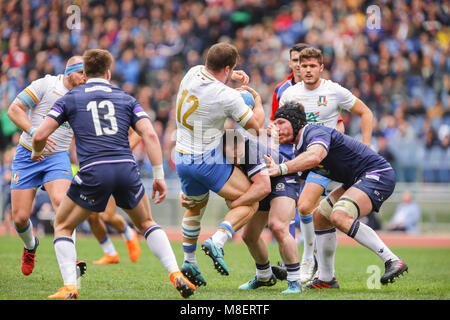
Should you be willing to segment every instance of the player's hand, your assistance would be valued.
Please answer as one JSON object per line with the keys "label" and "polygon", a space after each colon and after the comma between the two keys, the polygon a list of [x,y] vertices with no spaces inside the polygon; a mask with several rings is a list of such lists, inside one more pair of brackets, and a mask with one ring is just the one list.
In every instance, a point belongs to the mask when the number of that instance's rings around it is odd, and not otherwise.
{"label": "player's hand", "polygon": [[42,155],[36,156],[32,154],[31,156],[31,160],[36,162],[44,160],[45,157]]}
{"label": "player's hand", "polygon": [[277,165],[270,155],[264,155],[265,160],[267,168],[267,172],[271,177],[275,177],[280,175],[280,171],[278,163]]}
{"label": "player's hand", "polygon": [[241,89],[249,91],[252,95],[255,101],[255,106],[256,104],[257,99],[259,99],[259,103],[260,101],[262,105],[262,101],[260,96],[256,90],[246,85],[243,85],[239,88]]}
{"label": "player's hand", "polygon": [[165,199],[167,190],[166,184],[164,179],[156,179],[153,181],[152,194],[152,199],[155,199],[156,193],[158,193],[158,196],[154,203],[156,204],[160,203]]}
{"label": "player's hand", "polygon": [[189,200],[189,199],[181,190],[179,194],[179,199],[181,206],[187,209],[193,208],[196,205],[193,200]]}
{"label": "player's hand", "polygon": [[272,137],[274,142],[278,144],[279,142],[279,128],[272,122],[270,122],[267,127],[267,135]]}
{"label": "player's hand", "polygon": [[54,152],[56,149],[57,144],[53,139],[49,138],[47,138],[46,144],[44,148],[44,150],[46,150],[50,152]]}
{"label": "player's hand", "polygon": [[234,70],[231,76],[231,79],[235,81],[239,82],[243,85],[247,85],[249,82],[249,77],[244,71],[240,70]]}

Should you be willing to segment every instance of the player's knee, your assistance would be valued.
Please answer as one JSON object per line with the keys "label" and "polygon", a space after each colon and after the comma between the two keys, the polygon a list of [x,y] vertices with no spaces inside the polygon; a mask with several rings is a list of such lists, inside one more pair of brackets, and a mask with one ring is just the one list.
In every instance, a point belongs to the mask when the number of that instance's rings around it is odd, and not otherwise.
{"label": "player's knee", "polygon": [[20,228],[27,225],[29,220],[29,216],[24,214],[22,214],[16,213],[15,215],[13,210],[13,221],[15,226]]}
{"label": "player's knee", "polygon": [[28,223],[30,216],[29,211],[27,210],[17,209],[13,208],[12,211],[12,215],[13,221],[16,226],[26,226]]}
{"label": "player's knee", "polygon": [[289,226],[286,226],[283,222],[278,220],[274,220],[269,222],[269,229],[271,230],[272,234],[277,240],[282,239],[285,234],[289,232]]}
{"label": "player's knee", "polygon": [[311,214],[315,208],[315,203],[314,203],[310,201],[300,201],[298,205],[298,211],[300,215],[305,216]]}

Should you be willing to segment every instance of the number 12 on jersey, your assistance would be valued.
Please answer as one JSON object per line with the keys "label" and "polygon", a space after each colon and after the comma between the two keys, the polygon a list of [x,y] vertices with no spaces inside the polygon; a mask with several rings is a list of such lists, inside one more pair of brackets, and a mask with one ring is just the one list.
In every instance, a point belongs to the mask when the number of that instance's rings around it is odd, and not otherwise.
{"label": "number 12 on jersey", "polygon": [[[96,134],[98,136],[105,134],[108,135],[115,135],[118,131],[117,121],[115,115],[115,110],[114,106],[112,102],[108,100],[102,100],[97,106],[97,101],[90,101],[87,105],[87,111],[90,111],[92,116],[93,121]],[[103,115],[103,119],[109,121],[110,127],[101,127],[101,121],[98,110],[100,108],[106,108],[108,109],[106,114]]]}
{"label": "number 12 on jersey", "polygon": [[[183,125],[187,128],[191,130],[193,130],[193,126],[187,123],[187,118],[198,108],[199,104],[198,98],[196,96],[192,95],[191,95],[186,99],[187,93],[188,95],[188,90],[184,89],[186,90],[183,90],[180,98],[177,104],[177,122]],[[187,103],[192,103],[192,104],[186,111],[182,116],[181,111],[185,98]]]}

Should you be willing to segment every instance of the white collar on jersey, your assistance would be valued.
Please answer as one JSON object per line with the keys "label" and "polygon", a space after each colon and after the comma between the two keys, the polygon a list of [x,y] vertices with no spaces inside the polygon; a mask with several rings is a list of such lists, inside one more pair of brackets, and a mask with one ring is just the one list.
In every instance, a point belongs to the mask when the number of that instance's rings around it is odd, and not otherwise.
{"label": "white collar on jersey", "polygon": [[97,82],[101,82],[106,84],[110,84],[109,81],[103,78],[91,78],[87,80],[86,83]]}
{"label": "white collar on jersey", "polygon": [[310,124],[306,124],[303,128],[299,141],[299,142],[296,147],[297,150],[302,146],[303,142],[304,129]]}

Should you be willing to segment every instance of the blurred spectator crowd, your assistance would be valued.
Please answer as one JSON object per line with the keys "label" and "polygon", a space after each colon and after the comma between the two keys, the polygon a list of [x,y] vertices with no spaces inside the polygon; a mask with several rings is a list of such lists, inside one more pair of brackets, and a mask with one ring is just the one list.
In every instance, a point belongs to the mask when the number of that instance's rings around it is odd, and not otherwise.
{"label": "blurred spectator crowd", "polygon": [[[236,45],[241,55],[238,67],[250,75],[250,85],[261,94],[268,119],[274,86],[289,74],[288,61],[290,47],[298,42],[305,42],[321,49],[324,54],[325,69],[323,77],[337,82],[350,90],[370,107],[375,115],[373,147],[395,166],[399,182],[450,182],[450,112],[449,108],[450,68],[449,42],[450,38],[448,1],[403,0],[389,1],[332,0],[327,1],[237,0],[176,1],[156,0],[130,0],[80,1],[34,0],[24,1],[0,0],[0,95],[1,103],[0,126],[0,149],[3,155],[2,172],[7,171],[11,157],[9,150],[17,144],[19,134],[6,115],[6,110],[16,95],[32,81],[45,75],[63,73],[66,60],[73,55],[80,55],[88,48],[101,48],[109,50],[116,58],[113,82],[136,97],[153,120],[153,124],[160,137],[165,159],[166,176],[176,177],[172,160],[176,125],[174,120],[175,102],[178,86],[185,72],[192,66],[203,63],[206,51],[212,44],[221,41],[229,41]],[[354,136],[359,134],[359,119],[352,119],[351,114],[343,114],[347,133]],[[137,148],[134,153],[141,164],[143,176],[151,175],[150,166],[141,148]]]}

